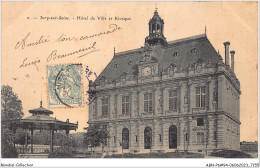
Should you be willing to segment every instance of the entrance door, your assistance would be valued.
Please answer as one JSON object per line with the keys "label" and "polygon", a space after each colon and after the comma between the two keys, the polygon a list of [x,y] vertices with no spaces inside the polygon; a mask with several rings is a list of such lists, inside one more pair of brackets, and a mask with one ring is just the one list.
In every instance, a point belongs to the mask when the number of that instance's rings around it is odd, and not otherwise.
{"label": "entrance door", "polygon": [[152,129],[150,127],[146,127],[144,131],[144,148],[147,149],[151,149],[152,145]]}
{"label": "entrance door", "polygon": [[169,149],[174,149],[175,148],[176,150],[177,146],[177,127],[175,125],[171,125],[173,126],[170,126],[169,131]]}
{"label": "entrance door", "polygon": [[125,127],[122,131],[122,148],[125,149],[129,149],[129,130],[126,128]]}

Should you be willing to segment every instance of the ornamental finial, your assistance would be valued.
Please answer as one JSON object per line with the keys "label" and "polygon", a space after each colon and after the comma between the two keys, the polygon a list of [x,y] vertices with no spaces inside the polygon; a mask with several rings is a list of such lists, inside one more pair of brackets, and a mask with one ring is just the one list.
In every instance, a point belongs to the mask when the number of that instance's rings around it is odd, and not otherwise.
{"label": "ornamental finial", "polygon": [[157,4],[155,2],[155,12],[157,12],[158,8],[157,9]]}
{"label": "ornamental finial", "polygon": [[42,93],[41,91],[41,96],[40,107],[42,107]]}

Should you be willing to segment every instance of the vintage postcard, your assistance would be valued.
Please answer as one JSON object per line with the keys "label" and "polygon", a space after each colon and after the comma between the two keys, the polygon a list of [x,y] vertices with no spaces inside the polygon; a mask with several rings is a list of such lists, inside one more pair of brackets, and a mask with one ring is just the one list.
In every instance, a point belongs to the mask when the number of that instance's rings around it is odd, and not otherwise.
{"label": "vintage postcard", "polygon": [[[59,158],[64,158],[60,166],[80,167],[87,163],[102,167],[121,163],[110,162],[114,157],[118,160],[126,158],[139,159],[136,163],[128,159],[125,166],[135,166],[138,162],[147,163],[143,166],[191,166],[214,167],[218,166],[259,167],[258,154],[258,1],[175,2],[115,1],[51,2],[43,1],[27,2],[1,1],[1,7],[1,116],[1,166],[6,167],[25,166],[30,167],[49,166]],[[162,164],[154,163],[154,159],[166,159]],[[248,162],[235,160],[241,158],[251,158]],[[48,164],[44,158],[56,158]],[[72,164],[68,159],[79,159]],[[99,158],[103,158],[99,163],[95,163]],[[235,159],[231,163],[227,158]],[[187,162],[191,158],[197,158]]]}

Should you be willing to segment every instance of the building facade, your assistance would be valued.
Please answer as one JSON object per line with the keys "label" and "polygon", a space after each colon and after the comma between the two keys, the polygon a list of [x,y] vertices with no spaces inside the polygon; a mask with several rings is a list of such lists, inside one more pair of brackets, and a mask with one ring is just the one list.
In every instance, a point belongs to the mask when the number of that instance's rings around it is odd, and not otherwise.
{"label": "building facade", "polygon": [[[169,151],[180,150],[185,150],[193,152],[208,152],[220,149],[230,149],[239,150],[240,142],[240,83],[234,72],[234,57],[235,51],[229,51],[229,42],[224,42],[225,52],[225,64],[220,54],[213,47],[205,34],[195,36],[168,42],[164,36],[164,23],[156,9],[153,16],[149,23],[149,34],[145,39],[145,43],[144,47],[119,53],[115,53],[112,60],[94,82],[90,84],[89,90],[96,90],[96,97],[89,106],[89,124],[100,123],[109,133],[110,137],[106,144],[106,151],[117,152],[122,148],[131,152]],[[231,65],[229,65],[229,54],[231,54]]]}

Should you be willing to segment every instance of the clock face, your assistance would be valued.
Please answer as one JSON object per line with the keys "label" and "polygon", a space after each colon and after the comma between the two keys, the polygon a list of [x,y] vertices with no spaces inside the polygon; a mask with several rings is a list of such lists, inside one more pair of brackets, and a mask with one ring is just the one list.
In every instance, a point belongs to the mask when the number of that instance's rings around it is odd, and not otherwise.
{"label": "clock face", "polygon": [[149,76],[151,73],[151,67],[145,67],[143,70],[143,76]]}

